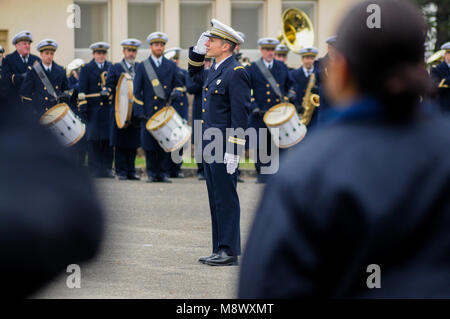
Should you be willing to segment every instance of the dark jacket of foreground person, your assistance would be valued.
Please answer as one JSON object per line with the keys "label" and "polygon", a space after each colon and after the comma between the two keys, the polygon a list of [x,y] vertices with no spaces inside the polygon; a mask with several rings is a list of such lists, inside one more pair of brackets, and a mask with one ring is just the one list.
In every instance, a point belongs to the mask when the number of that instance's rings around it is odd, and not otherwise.
{"label": "dark jacket of foreground person", "polygon": [[93,257],[98,251],[102,236],[103,221],[101,208],[90,180],[84,172],[66,155],[66,151],[51,132],[38,124],[31,114],[8,112],[0,101],[0,189],[0,253],[1,295],[8,298],[29,296],[57,275],[65,272],[68,265],[83,262]]}

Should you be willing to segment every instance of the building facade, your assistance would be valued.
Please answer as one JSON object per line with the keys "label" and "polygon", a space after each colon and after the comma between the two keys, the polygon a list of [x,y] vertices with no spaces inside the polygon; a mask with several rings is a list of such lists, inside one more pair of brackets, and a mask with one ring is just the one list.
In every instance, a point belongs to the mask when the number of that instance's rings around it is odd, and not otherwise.
{"label": "building facade", "polygon": [[[148,34],[155,31],[162,31],[168,34],[169,40],[166,47],[181,47],[183,51],[181,57],[181,66],[186,67],[187,48],[195,44],[200,34],[208,28],[210,19],[215,18],[246,34],[247,39],[243,47],[243,54],[253,60],[259,57],[256,39],[268,36],[277,37],[281,31],[283,11],[288,8],[298,8],[307,13],[313,24],[315,35],[315,45],[323,56],[326,50],[325,40],[334,33],[334,28],[349,5],[359,0],[192,0],[38,0],[0,0],[0,43],[8,53],[14,50],[10,40],[19,31],[28,30],[33,33],[32,53],[37,54],[35,43],[44,38],[53,38],[60,44],[55,59],[59,64],[66,65],[73,59],[80,57],[86,60],[91,60],[90,44],[97,41],[108,41],[111,45],[108,59],[116,63],[122,56],[120,42],[127,37],[139,38],[144,44],[138,55],[138,61],[146,58],[150,52],[145,40]],[[291,52],[287,63],[295,67],[300,65],[300,56]]]}

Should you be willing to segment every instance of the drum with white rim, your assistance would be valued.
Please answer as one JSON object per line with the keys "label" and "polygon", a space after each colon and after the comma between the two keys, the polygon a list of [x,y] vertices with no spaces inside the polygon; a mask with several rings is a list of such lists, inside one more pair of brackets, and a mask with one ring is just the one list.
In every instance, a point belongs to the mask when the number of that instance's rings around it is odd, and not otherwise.
{"label": "drum with white rim", "polygon": [[120,129],[126,128],[129,124],[130,119],[132,114],[133,96],[133,82],[131,76],[127,73],[122,73],[120,77],[116,88],[115,103],[115,118],[117,126]]}
{"label": "drum with white rim", "polygon": [[161,147],[167,152],[176,151],[185,145],[191,139],[192,130],[190,126],[188,126],[187,121],[182,118],[175,110],[172,106],[166,106],[154,114],[146,123],[146,128],[158,142]]}
{"label": "drum with white rim", "polygon": [[[300,142],[304,137],[307,131],[306,126],[302,124],[294,105],[290,103],[280,103],[270,108],[265,114],[263,120],[266,125],[272,134],[275,145],[280,148],[288,148]],[[278,139],[274,137],[277,135],[274,129],[279,129]]]}
{"label": "drum with white rim", "polygon": [[61,103],[54,106],[48,110],[41,116],[40,121],[41,124],[48,127],[54,134],[58,136],[61,142],[67,147],[69,147],[75,144],[82,139],[85,133],[85,126],[77,116],[73,112],[66,103]]}

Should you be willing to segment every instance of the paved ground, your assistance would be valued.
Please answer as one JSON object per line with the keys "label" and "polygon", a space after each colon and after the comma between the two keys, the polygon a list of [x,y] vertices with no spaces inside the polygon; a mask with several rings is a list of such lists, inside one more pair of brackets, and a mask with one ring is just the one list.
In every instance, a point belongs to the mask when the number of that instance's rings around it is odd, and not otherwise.
{"label": "paved ground", "polygon": [[[147,184],[143,181],[138,182],[98,179],[97,184],[105,207],[107,222],[107,232],[101,252],[94,262],[81,266],[81,289],[69,289],[66,285],[67,274],[63,274],[34,297],[41,298],[201,298],[232,298],[236,296],[236,291],[239,267],[210,267],[197,262],[198,257],[211,254],[211,241],[210,220],[206,184],[194,178],[187,178],[182,180],[175,180],[173,184]],[[238,184],[238,188],[241,204],[241,234],[244,246],[247,235],[262,188],[253,178],[248,178],[245,183]]]}

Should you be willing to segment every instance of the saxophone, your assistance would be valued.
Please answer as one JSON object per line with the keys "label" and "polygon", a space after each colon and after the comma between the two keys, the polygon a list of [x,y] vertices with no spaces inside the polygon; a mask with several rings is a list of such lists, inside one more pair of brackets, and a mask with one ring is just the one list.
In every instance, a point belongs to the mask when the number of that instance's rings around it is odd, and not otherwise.
{"label": "saxophone", "polygon": [[314,94],[311,92],[314,86],[315,86],[316,80],[315,73],[311,73],[310,77],[306,91],[302,101],[302,106],[304,110],[301,121],[303,125],[307,126],[310,122],[314,111],[316,107],[319,107],[320,103],[320,99],[318,94]]}

